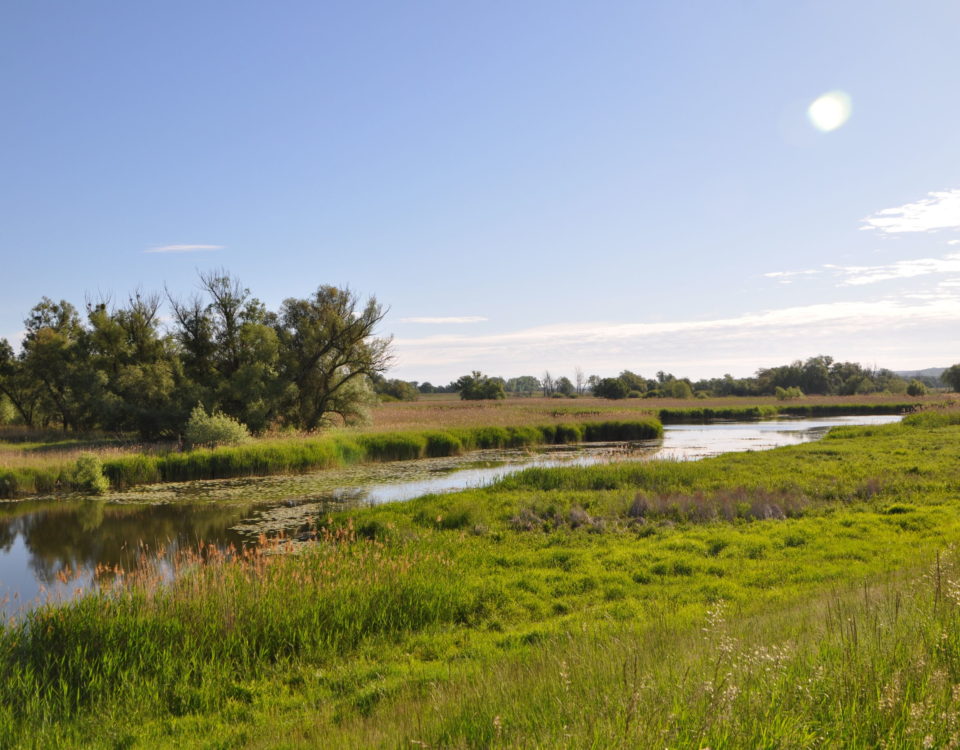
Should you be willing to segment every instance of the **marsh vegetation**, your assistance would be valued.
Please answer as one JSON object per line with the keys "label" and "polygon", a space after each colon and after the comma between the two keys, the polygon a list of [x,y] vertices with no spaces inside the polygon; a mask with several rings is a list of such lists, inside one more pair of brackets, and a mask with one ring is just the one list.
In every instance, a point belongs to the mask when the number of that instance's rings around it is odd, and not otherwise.
{"label": "marsh vegetation", "polygon": [[319,515],[313,527],[319,542],[279,556],[270,546],[231,556],[210,549],[182,555],[174,584],[157,575],[127,577],[67,606],[42,608],[3,631],[0,651],[3,744],[166,746],[202,743],[214,735],[223,746],[265,745],[501,747],[804,746],[812,742],[867,746],[949,746],[958,727],[937,717],[956,708],[960,648],[956,543],[960,538],[955,466],[960,454],[955,415],[911,416],[900,425],[837,428],[819,442],[769,451],[731,454],[692,463],[667,462],[527,470],[486,488]]}

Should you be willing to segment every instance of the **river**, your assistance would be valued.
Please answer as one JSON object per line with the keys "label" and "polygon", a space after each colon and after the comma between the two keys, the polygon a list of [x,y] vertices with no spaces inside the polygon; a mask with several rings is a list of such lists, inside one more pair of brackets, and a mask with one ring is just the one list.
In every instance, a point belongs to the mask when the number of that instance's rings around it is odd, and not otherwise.
{"label": "river", "polygon": [[97,566],[133,569],[144,550],[168,555],[204,543],[222,547],[248,544],[263,534],[295,534],[305,523],[331,509],[411,499],[420,495],[488,485],[506,475],[533,466],[589,465],[614,461],[659,459],[694,460],[733,451],[760,450],[817,440],[832,426],[855,424],[882,424],[900,420],[899,416],[856,416],[818,419],[789,419],[752,422],[719,422],[703,425],[669,425],[662,440],[633,443],[585,444],[529,450],[481,450],[457,457],[363,465],[300,475],[205,481],[147,486],[94,499],[45,499],[0,503],[0,614],[11,616],[46,599],[63,600],[90,586]]}

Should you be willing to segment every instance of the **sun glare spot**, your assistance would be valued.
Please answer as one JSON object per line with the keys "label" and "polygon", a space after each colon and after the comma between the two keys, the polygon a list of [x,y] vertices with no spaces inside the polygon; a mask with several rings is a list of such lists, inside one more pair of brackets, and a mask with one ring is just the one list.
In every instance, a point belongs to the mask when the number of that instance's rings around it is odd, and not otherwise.
{"label": "sun glare spot", "polygon": [[849,119],[852,109],[850,96],[842,91],[832,91],[822,95],[810,104],[807,111],[808,117],[814,127],[823,132],[830,132],[840,127]]}

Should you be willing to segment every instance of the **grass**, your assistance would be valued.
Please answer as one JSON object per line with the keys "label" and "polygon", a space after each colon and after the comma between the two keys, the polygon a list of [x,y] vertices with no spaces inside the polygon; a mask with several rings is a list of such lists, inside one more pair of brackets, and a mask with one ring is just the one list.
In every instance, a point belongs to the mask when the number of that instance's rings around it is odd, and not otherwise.
{"label": "grass", "polygon": [[952,546],[960,541],[960,425],[908,424],[838,429],[818,443],[703,460],[521,472],[492,487],[318,518],[320,543],[280,556],[268,548],[233,557],[206,550],[179,557],[181,574],[171,586],[157,576],[132,580],[64,607],[40,609],[0,632],[0,745],[123,747],[807,747],[947,747],[956,741],[960,675],[960,562]]}
{"label": "grass", "polygon": [[806,397],[802,403],[785,404],[773,398],[730,398],[689,401],[670,399],[627,399],[620,401],[590,398],[575,399],[513,398],[504,401],[474,402],[445,397],[380,405],[371,427],[336,430],[321,436],[297,434],[264,437],[242,447],[179,452],[173,442],[143,445],[104,435],[65,439],[64,434],[13,427],[0,427],[0,500],[73,491],[77,460],[86,453],[94,453],[102,462],[113,489],[123,489],[136,484],[291,473],[325,469],[357,462],[447,456],[478,448],[594,441],[647,439],[659,435],[649,424],[655,418],[664,423],[699,422],[714,419],[760,419],[779,415],[814,416],[903,413],[919,406],[929,409],[954,403],[938,395],[905,402],[899,395],[875,395],[850,397]]}
{"label": "grass", "polygon": [[916,398],[893,394],[873,394],[861,396],[808,396],[798,401],[784,402],[772,397],[733,397],[689,400],[673,399],[633,399],[611,400],[588,397],[574,399],[524,398],[510,398],[500,401],[460,401],[454,393],[412,402],[395,402],[382,404],[374,412],[372,425],[363,429],[370,431],[420,429],[428,425],[443,425],[449,427],[470,427],[483,425],[518,426],[568,420],[579,421],[627,420],[658,416],[663,409],[674,411],[711,409],[718,413],[717,418],[750,418],[750,410],[759,409],[772,414],[768,408],[801,410],[787,413],[808,414],[807,409],[825,409],[821,414],[834,413],[828,410],[841,409],[840,413],[869,413],[882,405],[921,404],[924,408],[955,398],[944,394]]}
{"label": "grass", "polygon": [[[260,440],[238,446],[177,452],[98,453],[112,488],[120,489],[140,484],[304,472],[341,466],[364,461],[387,461],[458,455],[465,451],[488,448],[512,448],[544,444],[562,444],[586,441],[617,441],[652,439],[662,435],[662,426],[653,418],[624,421],[563,422],[517,427],[492,426],[396,432],[360,433],[343,431],[308,439]],[[82,454],[72,457],[43,455],[39,460],[0,468],[0,499],[79,489],[74,480],[77,463]]]}

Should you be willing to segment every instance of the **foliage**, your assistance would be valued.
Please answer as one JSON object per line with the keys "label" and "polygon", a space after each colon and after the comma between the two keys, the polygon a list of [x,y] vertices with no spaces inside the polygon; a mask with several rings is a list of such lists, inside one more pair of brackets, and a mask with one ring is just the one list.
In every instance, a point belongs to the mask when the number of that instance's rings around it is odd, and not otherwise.
{"label": "foliage", "polygon": [[960,364],[954,364],[946,369],[940,376],[941,381],[945,383],[949,386],[956,392],[960,392]]}
{"label": "foliage", "polygon": [[137,431],[144,439],[171,438],[183,429],[193,404],[201,402],[211,411],[224,413],[259,433],[278,423],[311,430],[326,424],[356,422],[365,412],[370,387],[356,383],[380,375],[390,362],[389,339],[376,338],[374,330],[385,313],[372,297],[363,306],[351,290],[322,285],[310,299],[286,299],[279,312],[271,312],[224,270],[200,274],[201,293],[184,302],[167,295],[174,315],[171,333],[161,331],[161,296],[136,292],[123,305],[111,306],[108,299],[86,305],[86,322],[69,302],[44,299],[31,310],[25,322],[26,333],[21,351],[16,354],[8,342],[0,339],[0,394],[15,408],[21,421],[28,427],[57,426],[65,430]]}
{"label": "foliage", "polygon": [[[511,427],[473,427],[411,431],[350,434],[336,433],[319,438],[251,441],[235,446],[223,446],[213,449],[203,448],[182,452],[130,454],[104,459],[104,471],[113,488],[122,489],[139,484],[305,472],[367,461],[387,461],[458,455],[463,451],[493,448],[515,448],[545,444],[563,444],[577,442],[644,440],[662,437],[662,426],[654,418],[557,423]],[[14,498],[66,489],[73,485],[72,467],[51,463],[43,466],[0,470],[0,498]],[[231,431],[237,426],[230,418],[224,417]],[[203,422],[214,419],[203,414]]]}
{"label": "foliage", "polygon": [[593,395],[600,398],[613,399],[620,399],[625,398],[629,395],[630,388],[625,382],[618,378],[604,378],[597,381],[593,386]]}
{"label": "foliage", "polygon": [[922,396],[928,394],[928,388],[924,383],[916,379],[912,379],[906,389],[906,393],[911,396]]}
{"label": "foliage", "polygon": [[555,380],[555,393],[567,397],[575,396],[577,393],[576,388],[572,381],[564,375]]}
{"label": "foliage", "polygon": [[419,398],[420,392],[416,383],[394,379],[388,380],[381,375],[376,374],[371,378],[374,392],[380,396],[382,400],[414,401]]}
{"label": "foliage", "polygon": [[689,399],[693,398],[693,391],[691,385],[687,380],[679,379],[675,379],[665,383],[661,387],[661,391],[664,396],[679,399]]}
{"label": "foliage", "polygon": [[[780,386],[775,386],[775,395],[778,400],[792,400],[802,398],[804,394],[797,386],[791,386],[787,388],[784,388]],[[914,396],[919,394],[910,394]]]}
{"label": "foliage", "polygon": [[322,285],[311,299],[285,299],[279,314],[277,328],[283,352],[281,359],[281,374],[290,382],[285,401],[286,417],[290,423],[309,430],[340,420],[349,423],[355,416],[354,403],[347,394],[361,393],[362,387],[357,383],[385,371],[390,362],[389,339],[375,337],[374,332],[386,313],[373,297],[361,306],[358,297],[351,290]]}
{"label": "foliage", "polygon": [[184,437],[186,444],[190,447],[215,447],[221,445],[239,445],[249,440],[250,436],[246,426],[235,419],[220,412],[216,412],[208,415],[202,405],[197,405],[193,410],[184,430]]}
{"label": "foliage", "polygon": [[93,494],[104,494],[109,488],[109,482],[103,471],[102,463],[96,455],[90,454],[84,454],[77,459],[73,480],[74,487],[81,491]]}
{"label": "foliage", "polygon": [[639,375],[629,370],[624,370],[618,375],[618,379],[625,383],[630,391],[636,391],[642,394],[648,390],[648,385],[646,380]]}
{"label": "foliage", "polygon": [[0,425],[5,425],[10,424],[14,421],[16,413],[14,408],[8,397],[4,394],[0,394]]}
{"label": "foliage", "polygon": [[456,381],[461,400],[468,400],[502,399],[506,397],[503,380],[499,378],[492,378],[478,371],[474,371],[470,374],[463,376]]}

